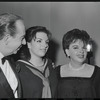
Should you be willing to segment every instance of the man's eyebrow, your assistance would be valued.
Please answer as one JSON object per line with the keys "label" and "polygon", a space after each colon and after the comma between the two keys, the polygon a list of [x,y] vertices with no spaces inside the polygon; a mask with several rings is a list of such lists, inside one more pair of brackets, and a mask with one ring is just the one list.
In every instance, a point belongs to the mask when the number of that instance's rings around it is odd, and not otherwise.
{"label": "man's eyebrow", "polygon": [[23,39],[25,38],[25,35],[24,35],[19,38]]}

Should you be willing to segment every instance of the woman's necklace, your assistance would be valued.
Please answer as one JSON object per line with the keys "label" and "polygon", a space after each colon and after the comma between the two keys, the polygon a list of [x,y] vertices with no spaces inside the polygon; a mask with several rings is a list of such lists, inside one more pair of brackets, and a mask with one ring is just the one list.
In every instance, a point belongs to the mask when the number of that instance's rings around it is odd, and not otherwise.
{"label": "woman's necklace", "polygon": [[81,67],[77,68],[74,68],[69,62],[69,68],[74,71],[78,71],[84,69],[85,65],[84,63]]}

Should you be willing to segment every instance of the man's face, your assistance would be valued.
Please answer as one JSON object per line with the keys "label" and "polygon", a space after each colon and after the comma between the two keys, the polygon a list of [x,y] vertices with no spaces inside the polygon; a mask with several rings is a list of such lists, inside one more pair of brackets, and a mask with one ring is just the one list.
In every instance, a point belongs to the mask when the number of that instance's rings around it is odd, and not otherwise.
{"label": "man's face", "polygon": [[7,55],[16,54],[17,52],[20,48],[21,48],[22,44],[26,44],[26,42],[24,38],[25,32],[25,27],[22,21],[20,20],[19,19],[16,23],[16,33],[15,37],[9,36],[9,40],[7,45],[6,48],[6,57]]}

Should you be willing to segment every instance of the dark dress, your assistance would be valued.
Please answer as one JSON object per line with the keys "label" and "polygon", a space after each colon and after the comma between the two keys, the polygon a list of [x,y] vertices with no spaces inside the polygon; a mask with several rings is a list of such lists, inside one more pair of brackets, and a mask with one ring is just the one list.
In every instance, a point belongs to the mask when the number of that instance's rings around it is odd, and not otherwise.
{"label": "dark dress", "polygon": [[95,67],[94,71],[91,77],[90,78],[82,77],[84,78],[80,77],[61,77],[60,74],[60,70],[61,66],[60,66],[56,68],[58,79],[59,83],[58,81],[57,90],[57,98],[100,98],[100,68],[96,66]]}
{"label": "dark dress", "polygon": [[[22,85],[23,93],[23,98],[42,98],[43,83],[41,78],[32,73],[29,69],[25,66],[26,64],[22,62],[18,61],[16,62],[17,66],[16,67],[18,71]],[[45,71],[48,67],[49,69],[49,77],[48,77],[50,85],[52,97],[54,97],[55,93],[56,87],[57,86],[55,81],[56,81],[54,69],[52,63],[52,62],[49,58],[48,61],[43,73],[41,72],[37,69],[29,65],[27,65],[27,66],[31,67],[36,70],[43,74],[45,77]],[[29,63],[28,60],[27,62]]]}

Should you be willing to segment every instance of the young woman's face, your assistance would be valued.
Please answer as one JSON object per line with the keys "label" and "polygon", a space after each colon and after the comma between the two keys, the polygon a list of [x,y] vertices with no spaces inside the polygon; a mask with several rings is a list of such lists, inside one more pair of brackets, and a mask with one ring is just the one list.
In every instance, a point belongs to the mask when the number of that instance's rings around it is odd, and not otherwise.
{"label": "young woman's face", "polygon": [[31,55],[35,55],[36,56],[41,57],[45,56],[46,53],[49,47],[48,43],[49,45],[49,40],[47,34],[43,32],[37,32],[36,34],[36,38],[32,39],[32,40],[29,44],[28,42],[28,47],[31,54]]}
{"label": "young woman's face", "polygon": [[69,49],[67,49],[65,50],[68,56],[70,56],[71,61],[78,62],[79,63],[83,63],[85,61],[87,54],[87,49],[85,44],[84,46],[84,44],[81,40],[77,40],[76,42],[70,44]]}

